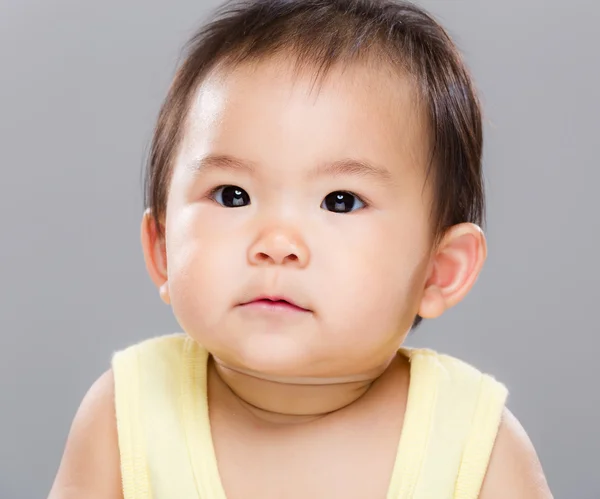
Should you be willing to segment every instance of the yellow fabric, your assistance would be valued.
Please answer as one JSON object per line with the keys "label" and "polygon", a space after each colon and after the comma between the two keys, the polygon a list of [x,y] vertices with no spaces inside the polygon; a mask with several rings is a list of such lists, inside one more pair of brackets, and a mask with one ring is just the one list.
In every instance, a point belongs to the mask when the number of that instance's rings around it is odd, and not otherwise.
{"label": "yellow fabric", "polygon": [[[124,499],[226,499],[219,475],[211,435],[207,398],[207,351],[185,335],[178,334],[150,339],[116,353],[112,362],[115,381],[115,402]],[[405,418],[387,499],[477,499],[487,467],[507,395],[505,386],[460,360],[425,349],[400,349],[411,361],[411,377]]]}

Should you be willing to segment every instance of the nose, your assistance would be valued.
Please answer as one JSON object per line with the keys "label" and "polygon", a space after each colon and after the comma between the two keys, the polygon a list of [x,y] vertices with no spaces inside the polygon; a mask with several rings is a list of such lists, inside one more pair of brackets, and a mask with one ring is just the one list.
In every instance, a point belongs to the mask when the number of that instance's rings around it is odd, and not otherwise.
{"label": "nose", "polygon": [[290,265],[301,268],[305,267],[309,262],[310,257],[308,248],[306,244],[303,240],[296,232],[279,227],[276,227],[262,232],[252,245],[250,246],[248,255],[250,263],[254,265]]}

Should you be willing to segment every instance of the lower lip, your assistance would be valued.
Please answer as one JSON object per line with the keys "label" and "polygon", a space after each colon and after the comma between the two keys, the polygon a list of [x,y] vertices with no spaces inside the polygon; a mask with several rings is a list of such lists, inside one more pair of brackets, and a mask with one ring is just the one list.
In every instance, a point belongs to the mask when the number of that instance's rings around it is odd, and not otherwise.
{"label": "lower lip", "polygon": [[309,312],[308,310],[298,307],[287,302],[279,301],[262,300],[258,300],[242,305],[243,308],[248,309],[260,310],[270,312]]}

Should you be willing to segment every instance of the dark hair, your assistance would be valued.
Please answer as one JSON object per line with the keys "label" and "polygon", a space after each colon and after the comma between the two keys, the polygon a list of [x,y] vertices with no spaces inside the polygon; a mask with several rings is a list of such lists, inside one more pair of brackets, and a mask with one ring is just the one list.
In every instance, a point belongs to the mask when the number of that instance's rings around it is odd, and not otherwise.
{"label": "dark hair", "polygon": [[[485,206],[483,179],[481,170],[482,130],[480,106],[470,77],[457,49],[447,33],[427,12],[409,2],[398,0],[231,0],[221,6],[184,47],[184,60],[179,66],[159,114],[150,150],[145,179],[144,202],[157,223],[159,234],[164,236],[160,222],[166,213],[166,202],[174,159],[181,141],[193,95],[201,82],[211,70],[222,66],[233,69],[238,64],[258,61],[282,53],[293,58],[298,68],[308,67],[314,70],[315,78],[324,77],[333,64],[373,61],[401,70],[413,79],[417,97],[421,98],[426,113],[430,135],[431,153],[426,179],[432,174],[434,198],[431,216],[434,241],[438,243],[448,227],[463,222],[471,222],[483,227]],[[422,320],[418,315],[413,324],[413,330]]]}

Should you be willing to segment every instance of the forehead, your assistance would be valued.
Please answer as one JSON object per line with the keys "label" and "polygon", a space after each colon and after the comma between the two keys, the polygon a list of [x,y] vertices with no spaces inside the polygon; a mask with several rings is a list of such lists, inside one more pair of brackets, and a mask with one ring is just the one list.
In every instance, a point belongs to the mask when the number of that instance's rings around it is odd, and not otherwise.
{"label": "forehead", "polygon": [[287,59],[273,58],[264,61],[243,64],[229,70],[222,68],[211,73],[199,86],[192,100],[186,123],[178,163],[196,161],[209,154],[227,154],[244,158],[257,164],[282,161],[314,166],[315,162],[351,157],[381,164],[397,163],[404,166],[423,165],[427,155],[427,138],[421,103],[411,78],[386,66],[360,64],[332,67],[322,80],[316,80],[315,71],[307,69],[300,73]]}

